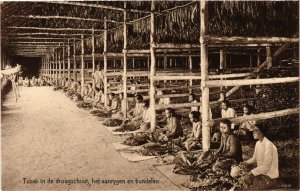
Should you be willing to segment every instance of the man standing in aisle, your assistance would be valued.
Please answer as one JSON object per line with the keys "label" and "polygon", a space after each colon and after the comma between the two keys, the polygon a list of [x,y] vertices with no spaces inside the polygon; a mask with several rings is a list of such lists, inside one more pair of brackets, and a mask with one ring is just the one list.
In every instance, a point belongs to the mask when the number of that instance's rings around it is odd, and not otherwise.
{"label": "man standing in aisle", "polygon": [[94,83],[95,83],[95,87],[100,88],[100,89],[104,88],[104,82],[103,84],[104,79],[104,75],[103,70],[100,69],[100,65],[97,65],[96,70],[93,75]]}

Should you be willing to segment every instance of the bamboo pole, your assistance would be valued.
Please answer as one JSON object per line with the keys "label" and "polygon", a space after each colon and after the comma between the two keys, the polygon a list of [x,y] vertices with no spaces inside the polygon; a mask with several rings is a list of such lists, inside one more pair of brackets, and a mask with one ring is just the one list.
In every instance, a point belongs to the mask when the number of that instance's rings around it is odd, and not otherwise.
{"label": "bamboo pole", "polygon": [[[69,20],[86,21],[103,22],[103,20],[99,19],[86,18],[78,17],[66,16],[50,15],[45,16],[41,15],[12,15],[11,17],[19,18],[23,18],[38,19],[65,19]],[[113,20],[110,22],[114,22],[118,23],[120,22],[114,21]]]}
{"label": "bamboo pole", "polygon": [[299,81],[299,77],[286,77],[284,78],[277,78],[259,79],[254,79],[230,80],[222,80],[224,81],[218,80],[214,80],[207,82],[207,86],[209,87],[213,87],[230,86],[237,86],[250,85],[267,84],[286,83],[296,82]]}
{"label": "bamboo pole", "polygon": [[201,110],[202,116],[202,141],[203,151],[209,151],[210,147],[210,126],[208,125],[209,115],[209,89],[206,84],[209,82],[208,79],[208,54],[207,45],[204,39],[204,38],[207,33],[208,12],[207,7],[208,9],[207,2],[205,1],[200,1],[200,48],[201,56],[200,54],[201,70],[201,79],[202,101],[202,112]]}
{"label": "bamboo pole", "polygon": [[[88,29],[74,28],[51,28],[35,27],[28,27],[12,26],[7,26],[7,28],[12,29],[23,29],[38,30],[47,30],[62,31],[92,31],[92,29],[86,28]],[[100,32],[104,30],[99,29],[95,29],[95,31],[99,32],[100,30]]]}
{"label": "bamboo pole", "polygon": [[[190,72],[192,72],[192,57],[190,53],[190,50],[189,52],[188,60],[189,68]],[[193,84],[193,79],[190,79],[189,82],[189,83],[190,88]],[[192,93],[192,89],[189,89],[189,93]]]}
{"label": "bamboo pole", "polygon": [[156,39],[155,28],[155,1],[153,0],[151,2],[151,7],[150,26],[150,54],[151,58],[150,79],[150,94],[149,92],[150,100],[150,108],[149,106],[150,112],[150,126],[151,132],[154,132],[156,128],[156,120],[155,101],[155,81],[154,76],[155,78],[156,62],[155,51],[154,44]]}
{"label": "bamboo pole", "polygon": [[123,26],[123,39],[124,43],[123,48],[123,92],[122,109],[123,117],[126,118],[127,118],[127,51],[126,53],[127,47],[127,23],[126,25],[127,19],[127,15],[126,8],[127,4],[128,3],[124,2],[124,10],[126,10],[122,13],[124,14],[123,21],[124,21]]}
{"label": "bamboo pole", "polygon": [[[265,120],[267,119],[279,117],[287,115],[299,114],[299,108],[291,108],[293,109],[288,109],[276,111],[269,112],[256,114],[252,115],[245,116],[241,116],[234,118],[228,118],[231,122],[237,124],[248,121],[256,121]],[[212,125],[218,124],[222,119],[214,119],[209,121],[209,124]]]}
{"label": "bamboo pole", "polygon": [[70,42],[68,38],[68,44],[67,48],[68,54],[68,79],[70,82],[71,78],[71,70],[70,72],[71,67],[70,52]]}
{"label": "bamboo pole", "polygon": [[299,38],[295,38],[277,37],[243,37],[239,36],[233,37],[221,37],[209,36],[205,36],[206,40],[210,43],[215,43],[213,44],[221,43],[225,43],[230,44],[228,43],[236,44],[241,43],[241,44],[245,43],[249,44],[250,43],[288,43],[299,42]]}
{"label": "bamboo pole", "polygon": [[103,53],[104,67],[104,96],[105,94],[104,105],[106,106],[108,105],[107,92],[107,54],[106,56],[107,48],[107,26],[106,17],[104,17],[104,39],[103,37],[104,43]]}
{"label": "bamboo pole", "polygon": [[[272,57],[275,59],[276,58],[286,50],[291,44],[292,43],[286,43],[276,50]],[[258,73],[264,68],[266,67],[267,63],[266,61],[263,63],[252,72],[253,74]],[[226,93],[226,97],[228,97],[235,92],[241,87],[239,86],[235,86],[237,87],[234,87]],[[252,75],[249,76],[244,79],[251,79],[252,77]]]}
{"label": "bamboo pole", "polygon": [[81,96],[83,96],[84,92],[84,56],[83,58],[84,52],[84,37],[82,34],[81,39]]}
{"label": "bamboo pole", "polygon": [[270,70],[272,66],[272,59],[271,50],[270,46],[267,46],[266,49],[266,56],[267,68],[266,66],[267,70]]}
{"label": "bamboo pole", "polygon": [[65,47],[63,42],[62,53],[62,66],[63,74],[63,78],[65,78]]}
{"label": "bamboo pole", "polygon": [[[92,73],[94,76],[95,72],[95,42],[94,29],[92,32]],[[92,84],[93,89],[95,92],[95,80],[93,77]],[[93,93],[93,97],[94,99],[94,95]]]}
{"label": "bamboo pole", "polygon": [[56,58],[56,64],[55,73],[56,75],[55,74],[56,78],[56,85],[58,81],[58,64],[59,66],[58,61],[58,49],[56,49],[56,53],[55,56],[56,54],[55,60]]}
{"label": "bamboo pole", "polygon": [[[57,4],[58,3],[58,4],[69,5],[85,7],[91,7],[95,8],[108,9],[118,11],[122,11],[126,10],[122,8],[112,6],[97,4],[86,3],[70,2],[57,2],[53,1],[54,2],[49,1],[46,3],[53,3]],[[129,12],[146,13],[150,13],[149,11],[145,11],[136,9],[126,9]]]}
{"label": "bamboo pole", "polygon": [[75,45],[76,41],[74,38],[73,43],[73,69],[74,81],[77,82],[77,70],[76,55],[76,46]]}

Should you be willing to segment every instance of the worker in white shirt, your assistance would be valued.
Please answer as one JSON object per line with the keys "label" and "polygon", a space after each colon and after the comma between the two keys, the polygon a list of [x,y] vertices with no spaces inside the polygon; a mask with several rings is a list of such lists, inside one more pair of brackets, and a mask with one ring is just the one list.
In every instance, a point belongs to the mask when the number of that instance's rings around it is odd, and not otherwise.
{"label": "worker in white shirt", "polygon": [[260,124],[256,124],[253,130],[253,137],[257,140],[253,157],[246,161],[241,163],[241,165],[248,166],[256,163],[256,167],[246,174],[239,179],[239,184],[241,188],[260,189],[267,189],[272,187],[276,182],[279,176],[278,159],[278,154],[276,146],[269,140],[265,136],[265,130]]}

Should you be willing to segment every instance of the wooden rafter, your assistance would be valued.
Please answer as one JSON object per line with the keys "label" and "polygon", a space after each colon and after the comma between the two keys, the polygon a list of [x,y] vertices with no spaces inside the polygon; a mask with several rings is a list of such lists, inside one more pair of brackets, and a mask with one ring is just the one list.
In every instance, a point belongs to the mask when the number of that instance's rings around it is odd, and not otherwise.
{"label": "wooden rafter", "polygon": [[[10,17],[22,18],[39,19],[63,19],[74,20],[87,21],[100,22],[104,22],[103,20],[99,19],[86,18],[78,17],[65,16],[61,16],[53,15],[55,16],[47,15],[49,16],[35,15],[13,15]],[[107,20],[107,22],[117,23],[121,23],[123,22],[119,22],[114,20]]]}
{"label": "wooden rafter", "polygon": [[[16,29],[23,29],[38,30],[47,30],[62,31],[92,31],[92,29],[88,29],[74,28],[51,28],[35,27],[26,27],[12,26],[8,26],[5,28]],[[98,29],[94,29],[95,33],[97,31],[103,31],[105,30]]]}
{"label": "wooden rafter", "polygon": [[[125,9],[124,8],[120,8],[112,6],[96,4],[81,3],[75,2],[64,2],[54,1],[50,2],[52,1],[48,1],[44,3],[52,3],[66,5],[78,6],[85,7],[89,7],[105,9],[113,10],[118,11],[125,11]],[[135,9],[126,9],[127,12],[131,12],[144,13],[150,14],[152,12],[148,11],[141,10]]]}

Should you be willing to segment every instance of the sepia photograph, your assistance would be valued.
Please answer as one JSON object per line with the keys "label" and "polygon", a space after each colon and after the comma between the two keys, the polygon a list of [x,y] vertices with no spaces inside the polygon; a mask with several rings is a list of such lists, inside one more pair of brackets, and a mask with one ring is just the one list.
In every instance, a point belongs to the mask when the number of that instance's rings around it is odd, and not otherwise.
{"label": "sepia photograph", "polygon": [[1,176],[0,191],[37,191],[134,190],[241,191],[260,190],[299,191],[299,1],[249,1],[227,0],[216,1],[200,0],[155,0],[49,1],[10,1],[0,0],[1,82]]}

